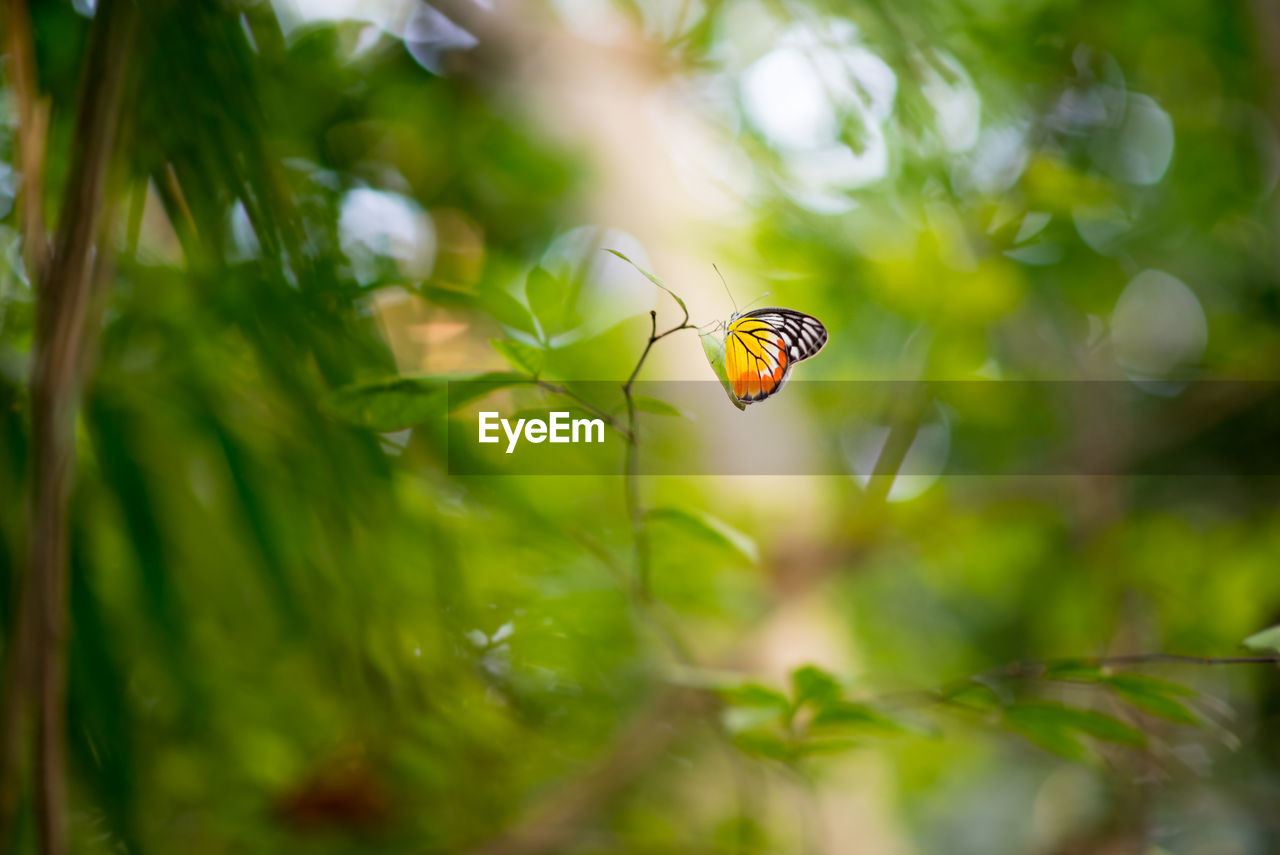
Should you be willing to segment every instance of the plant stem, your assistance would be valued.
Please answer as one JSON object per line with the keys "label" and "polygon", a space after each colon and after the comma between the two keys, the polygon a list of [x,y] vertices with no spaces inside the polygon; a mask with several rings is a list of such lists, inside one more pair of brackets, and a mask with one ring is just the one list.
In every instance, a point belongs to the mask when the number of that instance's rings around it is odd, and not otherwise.
{"label": "plant stem", "polygon": [[635,545],[637,590],[641,599],[647,602],[651,596],[651,550],[644,519],[645,511],[640,501],[637,473],[638,463],[638,437],[633,389],[636,380],[647,358],[655,343],[676,332],[686,329],[697,329],[689,325],[689,311],[680,303],[685,312],[682,321],[677,325],[661,333],[657,333],[655,309],[650,311],[651,329],[646,345],[629,377],[622,387],[627,410],[626,454],[624,463],[625,497]]}
{"label": "plant stem", "polygon": [[1151,664],[1181,664],[1207,666],[1249,664],[1280,664],[1280,654],[1220,657],[1211,657],[1157,652],[1097,657],[1068,658],[1021,662],[1014,662],[987,674],[991,676],[1022,677],[1039,675],[1052,666],[1077,662],[1100,667]]}
{"label": "plant stem", "polygon": [[545,380],[535,379],[534,384],[541,388],[554,394],[560,395],[570,399],[589,412],[601,419],[605,424],[625,437],[629,434],[618,425],[616,420],[611,414],[596,406],[568,388]]}
{"label": "plant stem", "polygon": [[933,688],[889,693],[878,697],[879,701],[897,705],[930,704],[944,701],[950,693],[982,680],[1029,680],[1041,677],[1051,668],[1058,665],[1077,664],[1098,667],[1129,667],[1154,664],[1174,664],[1204,666],[1224,666],[1254,664],[1267,664],[1280,665],[1280,653],[1243,656],[1212,657],[1160,652],[1150,652],[1097,657],[1069,657],[1011,662],[974,675],[953,680]]}

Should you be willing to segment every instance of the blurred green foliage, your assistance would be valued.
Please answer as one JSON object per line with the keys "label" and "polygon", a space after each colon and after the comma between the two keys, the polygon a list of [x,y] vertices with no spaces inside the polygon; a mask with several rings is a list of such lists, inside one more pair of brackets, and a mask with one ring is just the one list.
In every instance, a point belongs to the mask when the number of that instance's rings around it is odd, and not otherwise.
{"label": "blurred green foliage", "polygon": [[[108,236],[115,271],[78,429],[71,544],[69,723],[75,852],[463,852],[516,828],[584,778],[604,795],[543,848],[569,852],[1272,853],[1280,696],[1273,666],[1099,661],[1111,653],[1239,656],[1241,641],[1280,619],[1280,524],[1275,476],[946,478],[873,502],[844,460],[829,478],[744,479],[612,476],[462,477],[449,473],[450,414],[487,400],[509,412],[555,405],[602,413],[643,452],[647,420],[680,417],[671,402],[637,397],[631,426],[622,392],[588,401],[585,380],[626,381],[651,334],[679,321],[672,299],[601,251],[614,248],[669,283],[683,309],[706,283],[677,284],[659,261],[693,251],[753,275],[739,287],[822,317],[832,341],[803,371],[808,379],[1032,379],[1168,381],[1214,376],[1270,378],[1280,349],[1276,184],[1280,176],[1278,20],[1266,4],[1174,2],[1159,4],[1024,3],[604,2],[470,12],[478,47],[445,51],[450,31],[412,2],[414,26],[297,19],[299,5],[141,2]],[[717,146],[695,179],[733,162],[734,215],[670,248],[592,222],[607,169],[532,68],[558,45],[623,38],[647,74],[687,97]],[[22,266],[14,171],[5,167],[0,297],[0,615],[8,638],[24,553],[33,293]],[[58,200],[75,140],[71,120],[92,3],[32,2],[40,87],[52,105],[45,198]],[[656,702],[678,689],[710,699],[698,715],[653,725],[669,735],[644,763],[611,763]],[[837,402],[792,411],[796,436],[842,435],[848,413]],[[1187,445],[1253,401],[1187,411]],[[14,104],[6,99],[0,158],[15,163]],[[659,353],[692,331],[656,343],[645,377],[675,370]],[[29,809],[5,840],[33,846]],[[637,561],[649,565],[651,591],[637,591]]]}

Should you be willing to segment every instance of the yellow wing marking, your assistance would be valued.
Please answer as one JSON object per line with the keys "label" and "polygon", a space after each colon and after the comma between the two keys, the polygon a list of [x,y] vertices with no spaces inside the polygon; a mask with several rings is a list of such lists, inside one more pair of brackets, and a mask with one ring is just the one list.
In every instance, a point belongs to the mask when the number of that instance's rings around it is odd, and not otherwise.
{"label": "yellow wing marking", "polygon": [[785,340],[772,325],[757,318],[739,318],[729,325],[726,336],[726,371],[735,395],[741,400],[756,401],[763,400],[779,388],[786,377],[788,362]]}

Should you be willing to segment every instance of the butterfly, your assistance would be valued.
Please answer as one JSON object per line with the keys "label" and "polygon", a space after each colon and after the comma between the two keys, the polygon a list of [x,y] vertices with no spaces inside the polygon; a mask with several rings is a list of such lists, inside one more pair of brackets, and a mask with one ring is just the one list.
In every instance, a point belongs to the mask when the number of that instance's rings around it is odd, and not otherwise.
{"label": "butterfly", "polygon": [[829,338],[825,326],[815,317],[791,309],[768,307],[732,315],[724,329],[725,369],[734,395],[743,403],[752,403],[764,400],[781,389],[795,363],[808,359],[820,351]]}

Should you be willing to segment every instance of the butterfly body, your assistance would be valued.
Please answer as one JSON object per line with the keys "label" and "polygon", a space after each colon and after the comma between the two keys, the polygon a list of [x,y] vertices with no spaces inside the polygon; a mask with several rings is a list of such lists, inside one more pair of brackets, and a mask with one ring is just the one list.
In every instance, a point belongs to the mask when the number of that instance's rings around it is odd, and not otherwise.
{"label": "butterfly body", "polygon": [[768,307],[732,315],[725,328],[725,369],[734,395],[744,404],[761,401],[779,391],[796,363],[812,357],[825,345],[828,335],[825,326],[814,317],[794,310],[776,307]]}

